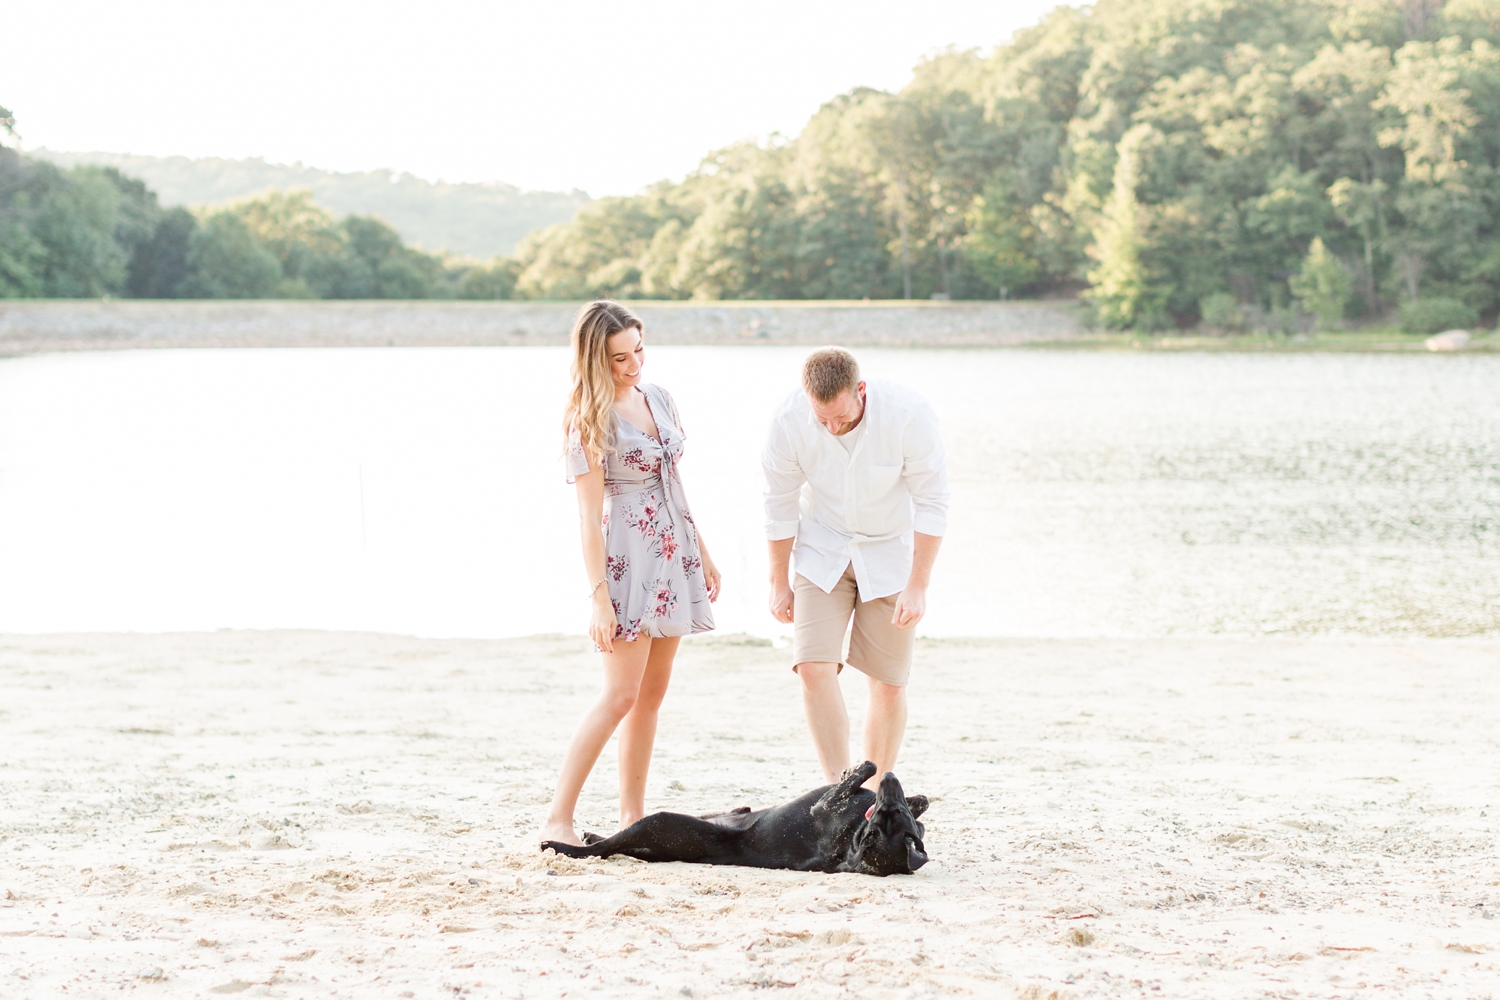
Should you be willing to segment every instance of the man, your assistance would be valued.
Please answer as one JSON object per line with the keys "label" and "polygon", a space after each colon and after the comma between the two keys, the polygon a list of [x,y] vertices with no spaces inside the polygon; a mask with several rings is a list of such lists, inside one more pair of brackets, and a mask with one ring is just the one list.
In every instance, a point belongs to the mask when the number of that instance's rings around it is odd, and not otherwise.
{"label": "man", "polygon": [[[763,458],[773,618],[794,624],[793,669],[801,679],[806,716],[826,781],[833,784],[849,765],[849,722],[837,675],[845,663],[868,676],[870,705],[864,736],[864,758],[877,764],[876,777],[893,769],[907,722],[906,690],[916,627],[926,612],[926,590],[945,528],[949,494],[943,448],[934,411],[916,392],[891,382],[861,380],[857,360],[846,350],[830,346],[813,352],[804,363],[801,389],[791,394],[775,413]],[[847,658],[843,637],[853,620]]]}

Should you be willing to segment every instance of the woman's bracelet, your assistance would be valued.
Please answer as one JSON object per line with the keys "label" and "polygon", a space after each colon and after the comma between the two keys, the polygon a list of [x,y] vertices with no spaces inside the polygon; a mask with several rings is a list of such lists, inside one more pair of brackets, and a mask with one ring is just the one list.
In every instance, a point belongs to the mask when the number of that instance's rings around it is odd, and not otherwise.
{"label": "woman's bracelet", "polygon": [[603,577],[591,588],[586,599],[592,599],[597,592],[600,586],[604,585],[607,580]]}

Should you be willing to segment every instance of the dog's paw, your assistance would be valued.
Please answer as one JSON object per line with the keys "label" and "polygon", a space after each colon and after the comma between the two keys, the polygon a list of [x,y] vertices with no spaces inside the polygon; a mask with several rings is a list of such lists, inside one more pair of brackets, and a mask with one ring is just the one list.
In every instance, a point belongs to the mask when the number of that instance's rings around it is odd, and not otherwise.
{"label": "dog's paw", "polygon": [[906,802],[913,818],[919,818],[928,808],[930,804],[928,797],[924,795],[915,795],[906,797]]}
{"label": "dog's paw", "polygon": [[560,855],[570,857],[584,857],[588,848],[571,845],[555,841],[543,841],[540,845],[540,850],[544,852],[551,850]]}
{"label": "dog's paw", "polygon": [[876,773],[877,765],[871,761],[865,761],[847,769],[843,774],[840,784],[853,781],[861,784],[866,781]]}

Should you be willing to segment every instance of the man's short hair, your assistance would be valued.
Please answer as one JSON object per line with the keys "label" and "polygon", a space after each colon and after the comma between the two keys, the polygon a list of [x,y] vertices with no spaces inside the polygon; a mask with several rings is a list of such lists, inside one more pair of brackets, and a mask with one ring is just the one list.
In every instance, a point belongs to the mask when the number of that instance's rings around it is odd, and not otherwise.
{"label": "man's short hair", "polygon": [[803,388],[819,403],[826,404],[831,402],[846,390],[852,392],[856,391],[860,378],[858,362],[850,352],[842,348],[830,346],[818,349],[810,354],[804,363],[802,374]]}

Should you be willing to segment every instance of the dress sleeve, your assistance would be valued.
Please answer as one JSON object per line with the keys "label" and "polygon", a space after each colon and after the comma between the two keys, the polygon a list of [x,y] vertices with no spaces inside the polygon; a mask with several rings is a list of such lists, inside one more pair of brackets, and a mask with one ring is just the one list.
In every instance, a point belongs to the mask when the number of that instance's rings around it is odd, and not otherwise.
{"label": "dress sleeve", "polygon": [[568,444],[564,459],[566,481],[570,484],[574,483],[577,477],[589,473],[592,469],[579,434],[576,430],[571,430],[568,439]]}
{"label": "dress sleeve", "polygon": [[685,441],[687,436],[673,398],[668,391],[659,386],[652,386],[664,402],[669,416],[676,431],[679,440]]}

